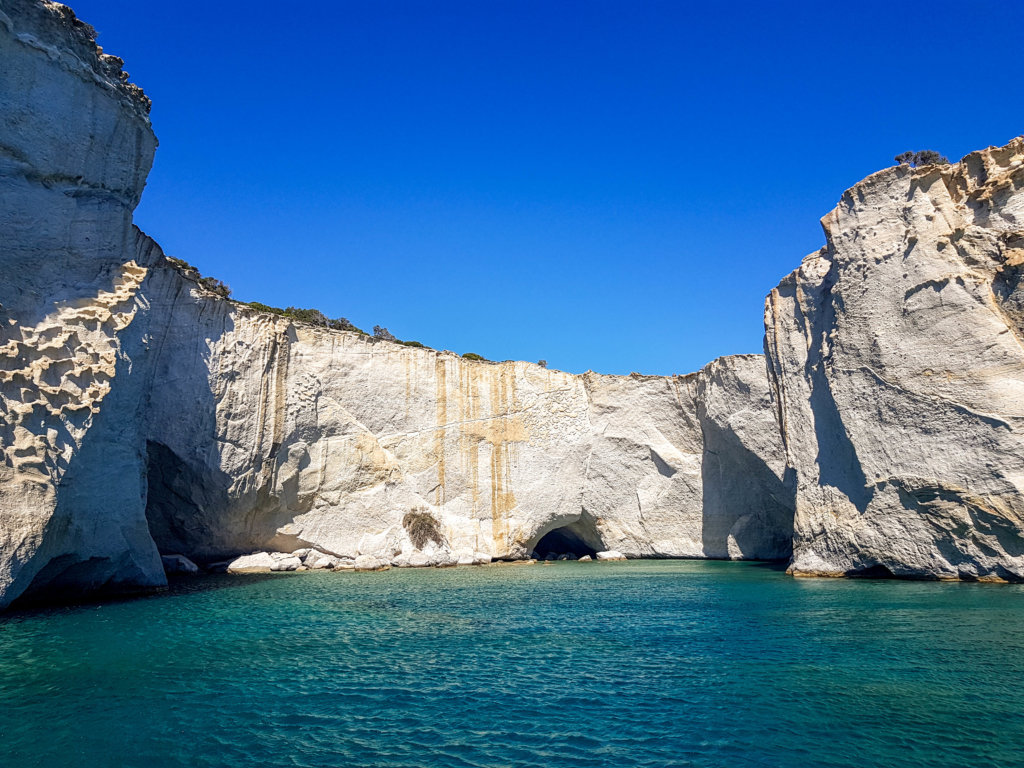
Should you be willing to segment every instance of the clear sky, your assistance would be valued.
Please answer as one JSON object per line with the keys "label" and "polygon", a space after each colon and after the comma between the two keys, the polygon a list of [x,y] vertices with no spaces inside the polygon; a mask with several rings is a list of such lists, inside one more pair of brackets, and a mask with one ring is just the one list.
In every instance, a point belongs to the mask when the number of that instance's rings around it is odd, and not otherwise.
{"label": "clear sky", "polygon": [[573,371],[686,373],[719,355],[762,351],[764,295],[824,240],[818,223],[848,187],[906,150],[935,149],[952,158],[1024,133],[1023,2],[651,2],[450,0],[272,3],[256,0],[72,0],[71,5],[153,100],[152,120],[161,143],[136,220],[166,251],[229,283],[239,300],[317,308],[368,329],[380,323],[401,338],[494,359],[548,360],[550,367]]}

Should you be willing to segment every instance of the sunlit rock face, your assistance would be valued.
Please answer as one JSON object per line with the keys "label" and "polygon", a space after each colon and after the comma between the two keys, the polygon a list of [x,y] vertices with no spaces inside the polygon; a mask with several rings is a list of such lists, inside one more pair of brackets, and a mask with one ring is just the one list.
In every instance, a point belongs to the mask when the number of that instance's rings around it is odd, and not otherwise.
{"label": "sunlit rock face", "polygon": [[[697,414],[705,373],[682,377],[577,376],[522,362],[482,362],[293,322],[213,297],[169,267],[153,271],[147,284],[154,338],[159,337],[148,408],[149,522],[159,547],[205,561],[256,549],[292,550],[309,546],[338,557],[408,558],[417,548],[409,529],[410,515],[429,515],[437,524],[441,560],[526,557],[546,533],[565,527],[595,551],[615,549],[631,556],[788,557],[788,522],[760,514],[760,497],[782,482],[766,464],[734,487],[724,466],[750,467],[757,460],[751,452],[771,445],[781,468],[781,449],[762,356],[733,357],[714,364],[733,373],[728,379],[713,376],[712,417]],[[711,477],[706,481],[702,418],[715,421],[726,438]],[[714,521],[706,521],[705,496],[713,497]],[[760,399],[744,398],[754,388]]]}
{"label": "sunlit rock face", "polygon": [[797,494],[792,572],[805,575],[862,572],[916,577],[1019,580],[1024,578],[1024,302],[1024,139],[972,154],[957,164],[912,169],[901,165],[875,174],[846,192],[837,208],[823,220],[828,244],[773,290],[766,303],[766,351],[780,409],[787,464],[796,474]]}
{"label": "sunlit rock face", "polygon": [[789,527],[773,506],[780,487],[778,429],[762,357],[729,358],[685,377],[572,375],[521,362],[481,362],[289,321],[215,296],[169,260],[131,224],[156,147],[145,98],[66,7],[40,1],[4,0],[0,14],[0,256],[5,270],[0,295],[0,609],[19,597],[156,587],[166,583],[160,553],[206,562],[256,551],[290,552],[308,547],[339,562],[454,564],[527,557],[542,539],[576,542],[588,552],[617,551],[630,556],[786,557]]}
{"label": "sunlit rock face", "polygon": [[141,306],[147,247],[132,226],[131,214],[140,197],[157,143],[147,118],[148,100],[122,78],[119,60],[101,54],[83,27],[63,6],[20,0],[6,0],[0,7],[0,255],[3,265],[0,298],[0,608],[30,587],[66,590],[147,586],[164,584],[164,573],[144,517],[145,481],[136,438],[143,383],[132,372],[132,360],[143,353],[144,339],[132,330]]}

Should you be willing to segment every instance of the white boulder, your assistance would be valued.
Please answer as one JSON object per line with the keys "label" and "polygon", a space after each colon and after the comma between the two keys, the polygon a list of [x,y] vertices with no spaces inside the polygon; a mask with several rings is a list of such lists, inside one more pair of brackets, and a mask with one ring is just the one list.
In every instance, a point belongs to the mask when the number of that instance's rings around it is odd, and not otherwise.
{"label": "white boulder", "polygon": [[230,562],[227,568],[227,573],[244,573],[267,572],[274,570],[278,561],[273,558],[270,553],[264,552],[256,553],[239,557]]}
{"label": "white boulder", "polygon": [[305,556],[303,562],[306,567],[312,570],[328,569],[332,569],[336,567],[339,561],[337,557],[312,549]]}
{"label": "white boulder", "polygon": [[389,561],[383,559],[372,555],[363,554],[355,558],[354,565],[355,571],[373,571],[386,570],[391,567]]}

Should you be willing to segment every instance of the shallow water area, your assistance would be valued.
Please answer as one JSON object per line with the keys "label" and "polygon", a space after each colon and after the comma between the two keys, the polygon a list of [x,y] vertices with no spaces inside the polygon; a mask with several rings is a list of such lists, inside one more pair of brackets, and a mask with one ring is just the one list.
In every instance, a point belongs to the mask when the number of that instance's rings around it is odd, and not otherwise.
{"label": "shallow water area", "polygon": [[498,567],[204,577],[180,583],[167,594],[112,603],[14,613],[0,618],[0,745],[5,765],[238,766],[780,766],[1018,766],[1024,742],[1024,586],[793,578],[766,564],[694,561],[633,561]]}

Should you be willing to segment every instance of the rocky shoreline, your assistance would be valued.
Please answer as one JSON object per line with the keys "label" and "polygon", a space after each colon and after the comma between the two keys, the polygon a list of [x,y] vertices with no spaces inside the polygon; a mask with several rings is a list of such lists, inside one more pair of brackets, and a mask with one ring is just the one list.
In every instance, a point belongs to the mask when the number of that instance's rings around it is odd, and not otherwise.
{"label": "rocky shoreline", "polygon": [[577,562],[605,562],[627,560],[625,556],[615,551],[604,551],[591,555],[578,556],[574,553],[550,554],[544,556],[532,551],[527,558],[511,560],[496,560],[486,553],[477,553],[455,557],[443,550],[428,548],[424,551],[419,549],[387,559],[368,555],[360,555],[354,558],[335,556],[313,548],[302,548],[289,553],[262,551],[200,566],[181,554],[162,555],[165,572],[169,575],[185,576],[203,573],[229,573],[233,574],[312,571],[379,571],[393,568],[410,568],[500,565],[527,565],[542,563],[570,561]]}

